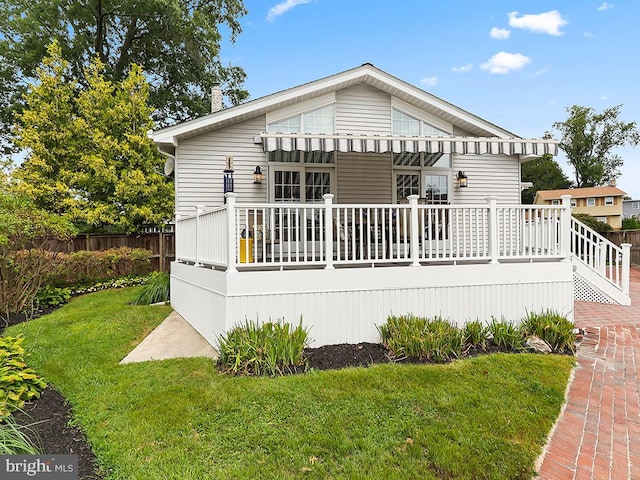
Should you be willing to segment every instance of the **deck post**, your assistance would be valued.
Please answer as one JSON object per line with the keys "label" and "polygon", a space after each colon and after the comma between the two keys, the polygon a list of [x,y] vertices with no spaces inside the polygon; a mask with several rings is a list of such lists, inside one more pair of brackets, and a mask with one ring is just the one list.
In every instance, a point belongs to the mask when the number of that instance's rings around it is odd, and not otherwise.
{"label": "deck post", "polygon": [[196,215],[195,238],[196,241],[195,246],[195,261],[194,266],[203,266],[200,262],[199,252],[200,238],[200,217],[205,207],[204,205],[196,205]]}
{"label": "deck post", "polygon": [[325,262],[326,262],[325,269],[334,269],[333,260],[333,210],[332,203],[334,196],[333,194],[324,194],[323,196],[325,208]]}
{"label": "deck post", "polygon": [[237,272],[236,265],[237,238],[235,225],[236,221],[236,209],[235,209],[237,193],[229,192],[225,194],[227,214],[227,242],[228,246],[227,251],[227,273]]}
{"label": "deck post", "polygon": [[560,222],[560,253],[563,258],[563,261],[570,261],[572,232],[571,231],[571,203],[570,205],[571,195],[561,195],[562,207]]}
{"label": "deck post", "polygon": [[621,243],[622,253],[622,279],[622,287],[623,293],[629,295],[630,271],[630,255],[632,244],[628,243]]}
{"label": "deck post", "polygon": [[409,201],[410,209],[410,252],[412,261],[411,266],[420,266],[419,259],[419,239],[418,216],[418,203],[419,195],[414,194],[407,197]]}
{"label": "deck post", "polygon": [[489,226],[488,231],[489,237],[488,242],[490,263],[498,263],[498,257],[499,253],[498,244],[498,229],[497,206],[497,197],[491,196],[486,198],[489,209]]}

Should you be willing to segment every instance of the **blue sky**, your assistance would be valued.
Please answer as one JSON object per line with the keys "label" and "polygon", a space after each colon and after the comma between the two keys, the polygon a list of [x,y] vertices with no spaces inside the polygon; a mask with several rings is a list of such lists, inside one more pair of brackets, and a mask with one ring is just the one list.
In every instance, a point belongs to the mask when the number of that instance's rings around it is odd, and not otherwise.
{"label": "blue sky", "polygon": [[[636,0],[511,1],[497,0],[467,1],[456,0],[440,1],[414,0],[383,1],[329,0],[244,0],[249,13],[241,20],[243,32],[234,44],[224,43],[222,61],[243,67],[247,74],[246,89],[256,98],[368,63],[523,137],[539,138],[555,123],[567,119],[566,108],[575,104],[594,108],[597,112],[622,103],[621,120],[640,121],[640,29],[637,24],[640,13],[640,3]],[[640,198],[640,147],[619,149],[625,163],[617,185],[634,198]],[[571,179],[573,174],[560,154],[557,159]]]}

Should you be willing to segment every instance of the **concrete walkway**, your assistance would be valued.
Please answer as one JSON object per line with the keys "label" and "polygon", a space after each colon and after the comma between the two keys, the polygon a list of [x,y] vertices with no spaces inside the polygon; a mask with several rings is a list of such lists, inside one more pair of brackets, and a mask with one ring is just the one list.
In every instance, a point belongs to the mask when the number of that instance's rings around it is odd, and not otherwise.
{"label": "concrete walkway", "polygon": [[218,353],[181,315],[174,311],[157,327],[134,348],[120,363],[129,363],[156,360],[203,356],[217,359]]}
{"label": "concrete walkway", "polygon": [[608,479],[613,480],[640,479],[640,381],[639,377],[640,361],[640,269],[632,267],[630,291],[633,306],[627,307],[576,301],[575,314],[576,326],[587,331],[577,351],[577,365],[568,392],[566,406],[546,447],[539,469],[539,478],[545,480],[591,479],[598,480]]}

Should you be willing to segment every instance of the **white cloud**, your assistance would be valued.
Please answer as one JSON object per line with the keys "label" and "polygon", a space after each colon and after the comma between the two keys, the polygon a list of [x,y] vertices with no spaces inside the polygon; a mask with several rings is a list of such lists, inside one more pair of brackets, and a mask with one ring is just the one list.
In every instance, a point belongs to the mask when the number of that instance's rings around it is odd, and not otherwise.
{"label": "white cloud", "polygon": [[429,77],[422,78],[420,83],[428,87],[433,87],[437,84],[438,80],[439,79],[435,76],[431,76]]}
{"label": "white cloud", "polygon": [[602,95],[601,98],[601,100],[606,101],[608,100],[608,96],[604,95]]}
{"label": "white cloud", "polygon": [[595,35],[591,32],[589,31],[585,31],[587,32],[584,32],[584,37],[587,38],[593,38],[594,36]]}
{"label": "white cloud", "polygon": [[546,74],[549,70],[549,66],[547,65],[542,68],[538,70],[531,75],[529,76],[532,78],[540,76]]}
{"label": "white cloud", "polygon": [[506,74],[513,70],[517,70],[522,68],[526,65],[531,62],[530,58],[518,53],[509,53],[501,51],[489,59],[489,61],[481,65],[481,68],[488,71],[493,74]]}
{"label": "white cloud", "polygon": [[457,67],[452,67],[452,71],[455,73],[466,73],[471,71],[473,67],[473,63],[468,64]]}
{"label": "white cloud", "polygon": [[277,17],[282,15],[291,9],[298,5],[306,4],[311,2],[313,0],[285,0],[270,9],[266,18],[267,21],[273,21]]}
{"label": "white cloud", "polygon": [[604,11],[610,9],[614,7],[614,5],[610,4],[609,3],[605,1],[596,9],[599,11]]}
{"label": "white cloud", "polygon": [[537,33],[543,33],[556,36],[561,36],[564,32],[559,31],[561,27],[568,24],[568,21],[564,20],[561,15],[556,9],[551,11],[535,15],[523,15],[518,18],[518,12],[512,12],[508,14],[509,18],[509,26],[516,28],[522,28],[530,30]]}
{"label": "white cloud", "polygon": [[507,29],[502,29],[495,27],[493,27],[490,32],[490,37],[496,39],[507,39],[510,35],[511,31]]}

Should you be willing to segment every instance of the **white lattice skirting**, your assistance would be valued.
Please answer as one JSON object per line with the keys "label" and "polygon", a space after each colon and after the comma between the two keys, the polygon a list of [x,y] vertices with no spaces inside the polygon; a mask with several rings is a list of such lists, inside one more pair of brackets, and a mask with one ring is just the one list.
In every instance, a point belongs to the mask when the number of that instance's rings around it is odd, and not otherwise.
{"label": "white lattice skirting", "polygon": [[615,304],[615,302],[605,294],[588,282],[581,276],[574,272],[573,276],[574,284],[574,296],[575,300],[586,301],[600,303]]}

